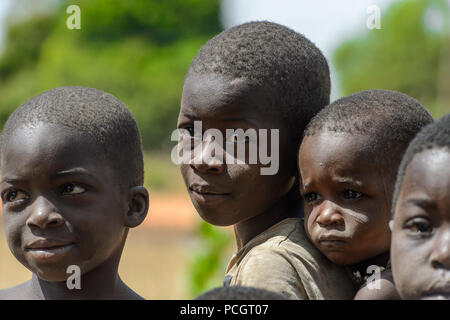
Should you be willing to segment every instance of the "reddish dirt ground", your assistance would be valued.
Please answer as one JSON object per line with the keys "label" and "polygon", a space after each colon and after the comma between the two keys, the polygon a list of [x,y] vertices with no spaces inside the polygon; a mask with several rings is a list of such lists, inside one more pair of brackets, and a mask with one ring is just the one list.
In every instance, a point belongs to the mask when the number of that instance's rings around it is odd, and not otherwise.
{"label": "reddish dirt ground", "polygon": [[185,194],[180,194],[150,193],[150,199],[149,212],[143,224],[143,226],[151,228],[154,227],[156,228],[161,227],[172,229],[187,231],[191,231],[200,220],[187,193]]}

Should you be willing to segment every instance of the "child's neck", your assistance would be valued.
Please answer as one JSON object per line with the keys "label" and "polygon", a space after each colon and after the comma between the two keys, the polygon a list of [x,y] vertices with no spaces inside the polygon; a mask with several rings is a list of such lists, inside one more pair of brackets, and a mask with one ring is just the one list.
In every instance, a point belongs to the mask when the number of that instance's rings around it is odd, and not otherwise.
{"label": "child's neck", "polygon": [[389,250],[376,256],[355,264],[348,266],[348,270],[352,273],[352,277],[355,283],[359,285],[364,283],[364,278],[374,274],[374,269],[367,269],[371,266],[377,266],[382,268],[381,272],[388,267],[388,263],[390,259],[390,252]]}
{"label": "child's neck", "polygon": [[386,267],[387,264],[390,258],[390,252],[389,250],[376,256],[355,264],[351,265],[350,267],[356,271],[364,271],[364,273],[366,273],[366,269],[371,265],[375,265],[379,266]]}
{"label": "child's neck", "polygon": [[272,207],[264,212],[252,218],[238,223],[234,225],[234,229],[238,250],[240,249],[252,239],[265,230],[287,218],[296,217],[303,217],[303,204],[294,187]]}
{"label": "child's neck", "polygon": [[57,300],[102,300],[133,299],[141,298],[125,285],[118,274],[118,268],[121,252],[113,256],[103,264],[95,269],[85,274],[81,275],[81,289],[68,289],[66,282],[51,282],[40,279],[34,274],[29,282],[27,287],[32,299]]}

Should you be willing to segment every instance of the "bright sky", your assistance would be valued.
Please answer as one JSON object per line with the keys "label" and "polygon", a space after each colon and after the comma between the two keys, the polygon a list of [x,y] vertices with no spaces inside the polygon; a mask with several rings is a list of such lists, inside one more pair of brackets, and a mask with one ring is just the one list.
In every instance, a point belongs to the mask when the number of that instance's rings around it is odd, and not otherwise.
{"label": "bright sky", "polygon": [[1,51],[4,34],[4,25],[6,16],[8,12],[8,9],[10,5],[12,2],[12,0],[0,0],[0,51]]}

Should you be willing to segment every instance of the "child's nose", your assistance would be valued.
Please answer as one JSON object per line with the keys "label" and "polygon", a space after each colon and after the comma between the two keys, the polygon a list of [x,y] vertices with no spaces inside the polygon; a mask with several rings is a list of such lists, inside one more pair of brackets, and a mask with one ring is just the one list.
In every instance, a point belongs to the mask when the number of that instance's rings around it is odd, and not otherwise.
{"label": "child's nose", "polygon": [[324,227],[328,226],[337,225],[342,225],[344,224],[344,220],[339,207],[330,201],[326,200],[321,205],[318,209],[319,209],[318,215],[316,219],[316,221],[319,225]]}
{"label": "child's nose", "polygon": [[32,212],[28,218],[26,222],[29,227],[37,227],[41,229],[56,227],[63,224],[63,219],[61,215],[57,211],[53,205],[48,200],[43,197],[38,197],[31,208]]}
{"label": "child's nose", "polygon": [[433,268],[450,270],[450,227],[447,227],[446,229],[438,231],[435,236],[435,240],[433,244],[432,252],[430,256],[430,260]]}
{"label": "child's nose", "polygon": [[221,174],[223,171],[224,173],[223,164],[211,163],[207,163],[201,162],[203,163],[197,163],[191,164],[191,167],[200,172],[204,173]]}
{"label": "child's nose", "polygon": [[213,141],[205,141],[201,149],[194,150],[194,157],[191,158],[190,165],[192,168],[200,172],[205,173],[220,174],[224,172],[223,149],[219,149],[222,147],[217,145],[217,143]]}

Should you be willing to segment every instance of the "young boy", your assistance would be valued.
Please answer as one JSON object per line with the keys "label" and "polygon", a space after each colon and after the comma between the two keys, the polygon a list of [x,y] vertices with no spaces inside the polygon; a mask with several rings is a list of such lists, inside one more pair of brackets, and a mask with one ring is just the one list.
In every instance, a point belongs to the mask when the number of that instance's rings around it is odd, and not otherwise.
{"label": "young boy", "polygon": [[393,222],[391,255],[393,276],[397,290],[403,299],[450,299],[450,148],[450,113],[434,123],[428,126],[421,131],[410,144],[401,163],[395,189],[393,205]]}
{"label": "young boy", "polygon": [[[188,141],[206,148],[196,153],[185,163],[181,165],[181,171],[191,199],[200,216],[209,223],[219,226],[233,225],[238,249],[229,263],[223,285],[253,286],[277,292],[296,299],[350,299],[354,293],[349,279],[343,269],[327,261],[306,237],[301,220],[302,213],[302,201],[298,194],[298,172],[296,166],[296,152],[304,128],[313,115],[329,102],[330,84],[328,64],[319,49],[303,36],[283,26],[268,22],[252,22],[228,29],[207,42],[199,51],[190,66],[185,79],[177,128],[183,131]],[[243,146],[250,157],[257,147],[260,157],[267,143],[272,157],[279,155],[279,166],[275,164],[276,172],[265,174],[263,160],[252,164],[250,160],[233,163],[220,158],[216,152],[207,152],[211,145],[222,147],[217,133],[225,135],[226,145],[238,148]],[[204,132],[215,130],[215,138],[198,139],[196,132],[199,122]],[[252,131],[271,132],[269,139],[261,133],[256,142],[245,133]],[[274,133],[279,130],[279,141]]]}
{"label": "young boy", "polygon": [[301,177],[301,193],[305,200],[305,226],[308,236],[318,249],[329,259],[336,264],[348,266],[353,274],[356,287],[364,286],[356,294],[356,299],[398,299],[389,270],[381,274],[381,278],[375,282],[366,282],[367,278],[376,279],[382,270],[389,268],[390,231],[388,225],[396,174],[402,156],[409,143],[420,129],[434,120],[421,104],[409,96],[396,92],[385,90],[369,90],[359,92],[338,100],[326,107],[312,119],[306,130],[299,152],[299,166]]}
{"label": "young boy", "polygon": [[143,160],[140,136],[135,120],[126,107],[113,96],[98,90],[81,87],[60,87],[45,92],[29,100],[15,110],[6,123],[1,138],[1,167],[2,179],[0,184],[5,232],[11,252],[32,274],[31,280],[17,286],[0,291],[0,299],[142,299],[133,291],[118,277],[118,266],[129,228],[137,227],[145,218],[148,208],[148,192],[143,186]]}

